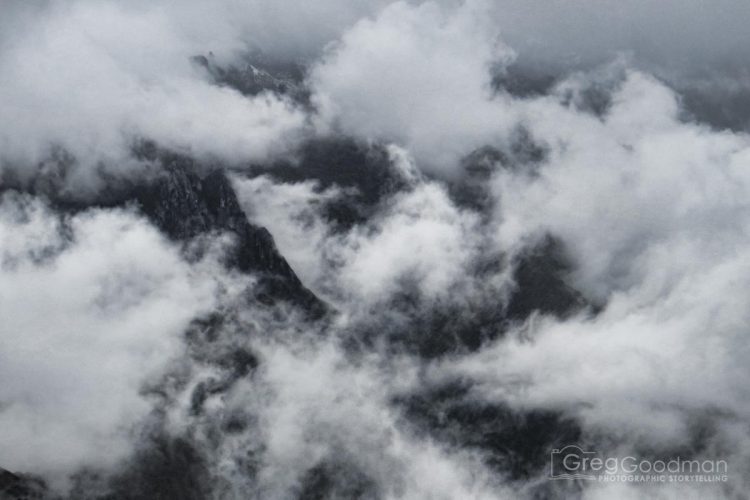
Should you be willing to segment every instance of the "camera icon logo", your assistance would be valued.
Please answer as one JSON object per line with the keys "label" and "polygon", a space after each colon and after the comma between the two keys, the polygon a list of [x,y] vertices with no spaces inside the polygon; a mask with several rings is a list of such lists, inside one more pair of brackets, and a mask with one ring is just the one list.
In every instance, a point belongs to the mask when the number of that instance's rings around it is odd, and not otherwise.
{"label": "camera icon logo", "polygon": [[560,449],[553,449],[550,453],[550,479],[577,479],[596,480],[596,476],[590,466],[592,460],[596,457],[597,453],[592,451],[586,451],[576,445],[568,445]]}

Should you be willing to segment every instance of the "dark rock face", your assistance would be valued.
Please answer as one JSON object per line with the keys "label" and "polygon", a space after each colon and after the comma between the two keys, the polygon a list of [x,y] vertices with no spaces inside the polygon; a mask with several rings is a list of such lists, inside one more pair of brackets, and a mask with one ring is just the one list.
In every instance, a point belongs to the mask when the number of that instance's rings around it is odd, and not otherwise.
{"label": "dark rock face", "polygon": [[44,482],[35,478],[23,475],[14,474],[4,469],[0,469],[0,500],[33,500],[45,498],[46,490],[46,486]]}
{"label": "dark rock face", "polygon": [[325,308],[315,295],[306,289],[284,258],[279,253],[271,235],[267,230],[249,223],[238,202],[235,192],[223,171],[215,170],[201,178],[196,172],[196,167],[191,160],[183,157],[171,156],[163,159],[164,170],[162,175],[153,182],[132,190],[127,197],[137,202],[142,212],[162,231],[171,238],[178,241],[186,241],[203,234],[220,231],[232,233],[236,238],[236,244],[228,257],[228,264],[242,271],[257,273],[260,278],[260,292],[257,297],[266,304],[280,299],[299,306],[319,317]]}
{"label": "dark rock face", "polygon": [[308,470],[302,479],[298,500],[375,500],[381,497],[377,493],[377,487],[375,483],[352,465],[338,461],[324,461]]}
{"label": "dark rock face", "polygon": [[315,317],[323,316],[326,306],[303,285],[285,259],[279,254],[271,234],[264,228],[251,224],[240,207],[236,193],[222,168],[207,169],[191,158],[163,151],[150,141],[144,141],[135,147],[134,154],[140,159],[156,164],[160,167],[154,178],[136,180],[114,179],[91,198],[82,199],[72,196],[64,190],[66,165],[73,160],[64,156],[55,162],[57,168],[47,169],[57,173],[51,181],[46,171],[31,183],[13,179],[4,179],[0,186],[0,192],[15,190],[47,198],[54,208],[62,212],[75,213],[91,208],[110,208],[134,205],[161,231],[172,240],[185,243],[198,236],[214,233],[225,232],[235,237],[235,244],[227,258],[226,264],[243,272],[257,274],[260,280],[256,298],[267,304],[279,301],[286,301],[303,309]]}
{"label": "dark rock face", "polygon": [[524,98],[527,97],[543,95],[549,92],[559,76],[555,74],[530,68],[523,68],[516,65],[511,65],[502,71],[497,72],[493,75],[492,84],[495,91],[500,92],[506,92],[513,96]]}
{"label": "dark rock face", "polygon": [[318,180],[324,188],[334,185],[356,188],[360,197],[368,203],[376,203],[385,195],[404,186],[398,176],[391,168],[387,152],[381,147],[365,145],[347,137],[333,137],[307,142],[298,150],[298,163],[279,162],[272,166],[272,175],[286,182],[308,179]]}
{"label": "dark rock face", "polygon": [[501,404],[475,401],[471,396],[471,387],[458,382],[431,388],[396,401],[402,408],[406,417],[421,430],[451,445],[472,448],[483,452],[486,464],[513,479],[526,479],[543,472],[551,449],[579,441],[582,433],[576,422],[557,412],[542,410],[515,411]]}
{"label": "dark rock face", "polygon": [[561,317],[582,309],[588,305],[579,292],[565,283],[565,274],[571,269],[571,265],[566,259],[560,242],[551,237],[547,237],[542,242],[521,258],[517,264],[514,275],[516,286],[515,292],[511,297],[506,312],[507,317],[512,320],[523,320],[536,311]]}
{"label": "dark rock face", "polygon": [[292,63],[275,62],[267,59],[261,54],[250,54],[238,63],[224,66],[217,64],[212,54],[200,55],[192,58],[193,62],[207,71],[216,84],[232,88],[245,95],[256,95],[265,91],[270,91],[280,95],[284,95],[301,104],[305,105],[309,104],[309,92],[303,83],[304,74],[301,67]]}
{"label": "dark rock face", "polygon": [[[466,293],[458,299],[425,301],[416,288],[407,286],[388,303],[386,315],[381,311],[371,316],[361,327],[360,335],[367,347],[385,338],[391,344],[427,359],[476,351],[505,332],[511,327],[537,313],[563,318],[580,311],[593,309],[580,293],[565,282],[566,275],[571,269],[560,243],[552,237],[548,237],[519,258],[515,264],[513,278],[515,285],[506,305],[500,300],[500,290],[483,290],[476,294]],[[478,262],[473,272],[475,280],[479,282],[508,265],[500,255],[485,262]]]}
{"label": "dark rock face", "polygon": [[164,500],[182,499],[187,500],[201,500],[210,497],[212,486],[209,474],[199,454],[187,441],[180,439],[169,440],[157,439],[157,441],[145,451],[136,456],[134,462],[135,466],[125,474],[111,482],[111,493],[101,498],[101,500],[139,500],[143,499]]}
{"label": "dark rock face", "polygon": [[480,297],[468,297],[462,302],[440,300],[427,301],[417,293],[406,290],[392,298],[381,310],[376,311],[360,325],[359,337],[367,349],[384,341],[396,352],[406,351],[425,359],[433,359],[448,355],[465,354],[477,350],[486,342],[494,338],[502,332],[505,322],[505,317],[501,303],[491,303]]}
{"label": "dark rock face", "polygon": [[508,143],[502,148],[491,146],[480,147],[462,158],[460,166],[462,175],[448,184],[449,193],[454,202],[460,206],[465,207],[483,214],[489,214],[496,206],[496,196],[490,191],[491,179],[500,169],[518,172],[524,172],[528,175],[534,175],[547,158],[548,152],[546,146],[536,141],[530,132],[525,127],[517,127],[508,139]]}
{"label": "dark rock face", "polygon": [[383,147],[366,145],[346,137],[331,137],[306,142],[296,152],[294,161],[280,160],[271,165],[258,165],[253,168],[254,175],[264,174],[282,182],[299,182],[309,180],[316,180],[321,190],[336,186],[351,191],[347,196],[328,202],[324,211],[328,220],[342,230],[365,221],[380,201],[388,195],[406,187],[404,180],[393,168],[387,153]]}
{"label": "dark rock face", "polygon": [[[133,456],[128,465],[118,474],[112,477],[105,476],[95,470],[85,469],[72,476],[73,486],[64,499],[106,500],[201,500],[210,498],[213,487],[211,476],[201,455],[187,440],[179,438],[166,438],[155,435]],[[62,500],[63,497],[55,497],[55,500]]]}

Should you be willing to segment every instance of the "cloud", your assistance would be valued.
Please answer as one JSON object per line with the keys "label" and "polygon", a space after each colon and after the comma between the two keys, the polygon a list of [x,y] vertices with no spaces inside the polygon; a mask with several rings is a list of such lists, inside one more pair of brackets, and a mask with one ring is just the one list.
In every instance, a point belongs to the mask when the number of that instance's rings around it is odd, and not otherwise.
{"label": "cloud", "polygon": [[493,64],[506,64],[512,60],[514,52],[502,43],[484,5],[478,2],[468,2],[458,7],[448,7],[432,2],[415,5],[395,1],[374,18],[362,20],[344,34],[313,69],[310,78],[314,103],[318,106],[323,123],[338,125],[340,129],[369,139],[392,142],[409,149],[424,169],[449,174],[458,159],[475,148],[496,140],[513,119],[499,98],[493,99],[491,87],[491,71]]}
{"label": "cloud", "polygon": [[[468,71],[463,95],[450,85],[450,79],[430,65],[430,50],[412,50],[445,20],[435,13],[455,12],[428,3],[416,8],[399,3],[379,16],[355,26],[312,74],[323,109],[331,110],[332,122],[363,137],[395,141],[414,154],[421,169],[435,173],[436,157],[453,147],[453,155],[436,172],[460,171],[458,157],[487,142],[507,151],[508,132],[521,125],[545,154],[539,163],[509,167],[498,164],[488,183],[497,209],[488,225],[470,227],[467,232],[490,231],[498,251],[519,254],[547,233],[559,238],[576,264],[569,281],[603,309],[596,317],[576,316],[565,321],[547,318],[532,322],[482,352],[445,364],[446,373],[480,382],[478,397],[516,407],[560,410],[580,419],[585,435],[592,439],[603,435],[630,450],[643,445],[663,450],[695,446],[696,433],[707,429],[709,444],[694,453],[727,456],[739,464],[746,464],[748,435],[744,431],[749,373],[744,369],[746,313],[741,305],[747,300],[746,267],[741,255],[748,241],[748,136],[686,121],[680,96],[655,77],[635,69],[627,59],[601,74],[578,73],[537,97],[482,101],[482,109],[471,105],[489,71],[485,58],[460,57],[483,70]],[[369,277],[351,288],[360,291],[407,274],[411,254],[389,259],[389,238],[403,231],[415,238],[396,238],[393,248],[419,248],[420,234],[408,221],[393,217],[394,231],[366,232],[370,239],[357,248],[351,263],[340,270]],[[462,261],[449,251],[455,238],[472,241],[466,233],[439,240],[440,231],[433,227],[427,232],[437,238],[427,246],[445,251],[444,260],[425,258],[426,268]],[[442,136],[456,131],[464,110],[475,122],[468,139]],[[602,85],[602,107],[593,110],[584,100],[587,85]],[[488,111],[504,110],[509,126],[480,120]],[[450,68],[451,52],[435,44],[435,60]],[[431,80],[443,83],[433,95],[420,86]],[[424,223],[440,211],[434,206],[417,216]],[[484,33],[485,44],[473,43],[480,55],[491,37]],[[406,41],[396,48],[387,44],[393,38]],[[466,40],[481,30],[473,23],[474,31],[463,35]],[[368,259],[370,243],[377,258]],[[387,78],[399,74],[396,84]],[[414,68],[414,81],[407,68]]]}
{"label": "cloud", "polygon": [[[743,360],[747,354],[746,325],[750,319],[743,304],[748,300],[747,266],[741,252],[750,242],[750,215],[746,202],[750,189],[747,165],[750,142],[745,134],[714,131],[705,126],[680,121],[679,98],[667,87],[650,76],[629,69],[622,84],[613,92],[611,108],[600,118],[570,105],[563,105],[553,96],[524,101],[526,126],[547,151],[546,160],[534,170],[498,170],[491,182],[498,202],[496,216],[498,245],[507,250],[522,249],[541,234],[558,236],[576,263],[570,281],[603,306],[598,316],[581,315],[565,320],[542,318],[530,322],[484,351],[447,365],[447,372],[479,381],[479,396],[521,407],[556,409],[579,418],[589,440],[604,436],[623,446],[666,450],[684,446],[696,453],[730,458],[741,468],[747,462],[748,434],[739,428],[746,425],[749,373]],[[708,444],[695,444],[699,432],[706,432]]]}
{"label": "cloud", "polygon": [[[526,123],[534,137],[548,148],[548,161],[534,174],[500,171],[494,184],[495,195],[501,201],[498,208],[500,245],[511,248],[532,234],[547,230],[563,238],[579,260],[578,285],[601,297],[612,291],[667,273],[682,273],[720,262],[721,257],[731,255],[746,238],[747,213],[742,194],[750,188],[748,175],[742,165],[748,154],[750,142],[745,134],[713,132],[707,127],[680,121],[678,98],[670,89],[644,73],[629,71],[621,87],[612,94],[612,106],[603,120],[544,98],[528,102]],[[648,261],[658,259],[658,250],[674,251],[671,262],[655,265]]]}
{"label": "cloud", "polygon": [[261,483],[270,478],[271,496],[281,498],[285,496],[276,489],[284,483],[283,476],[295,471],[302,472],[311,464],[331,454],[349,460],[377,485],[376,492],[384,497],[429,498],[497,498],[499,492],[507,492],[481,464],[475,456],[415,438],[409,429],[400,425],[398,412],[391,408],[388,401],[393,391],[404,386],[413,375],[413,366],[406,360],[395,359],[385,367],[376,359],[351,364],[337,346],[324,343],[317,348],[300,352],[272,346],[259,347],[266,357],[266,380],[273,395],[261,413],[267,432],[269,469],[260,474]]}
{"label": "cloud", "polygon": [[[191,318],[220,306],[216,293],[227,272],[212,261],[189,262],[151,226],[127,210],[93,209],[67,217],[26,196],[7,194],[0,205],[0,329],[7,341],[0,343],[0,465],[60,478],[86,464],[112,464],[131,450],[132,432],[154,407],[139,391],[177,357],[186,378],[163,402],[171,430],[202,446],[217,486],[239,497],[247,491],[281,499],[299,492],[311,468],[324,463],[386,497],[483,498],[520,495],[465,442],[442,443],[415,431],[393,403],[393,396],[423,389],[423,376],[467,382],[479,403],[507,405],[518,412],[542,408],[575,417],[585,438],[621,450],[689,451],[698,455],[730,457],[741,471],[749,461],[747,339],[748,266],[743,254],[750,243],[750,140],[746,133],[716,130],[688,119],[684,99],[665,81],[715,63],[726,87],[745,88],[738,61],[745,57],[744,3],[722,0],[710,9],[697,2],[501,2],[319,2],[314,5],[224,1],[207,6],[200,2],[78,2],[37,6],[12,2],[0,24],[0,114],[0,163],[27,178],[59,147],[76,157],[73,189],[90,188],[100,167],[130,175],[132,142],[142,136],[201,159],[218,159],[224,165],[266,160],[297,139],[343,133],[385,145],[405,185],[384,197],[349,228],[332,227],[323,206],[353,194],[337,186],[322,190],[312,181],[288,185],[263,176],[234,182],[249,219],[268,228],[304,283],[335,306],[340,315],[328,325],[312,325],[286,310],[265,311],[247,304],[227,314],[215,341],[186,346],[181,338]],[[431,362],[393,347],[384,354],[346,343],[368,326],[382,335],[409,335],[425,311],[467,317],[488,306],[502,312],[510,283],[508,265],[549,234],[559,242],[574,265],[566,279],[598,308],[562,319],[536,315],[476,352]],[[188,58],[211,50],[222,64],[253,47],[279,58],[309,57],[313,111],[270,93],[249,97],[213,84]],[[478,187],[492,199],[479,209],[459,205],[451,195],[467,173],[465,157],[480,147],[491,146]],[[520,98],[493,87],[493,77],[517,67],[551,73],[559,79],[542,93]],[[223,382],[228,370],[216,360],[241,348],[258,355],[260,365],[206,396],[203,413],[190,410],[200,383]],[[585,489],[584,497],[634,497],[631,486],[611,485]],[[520,136],[539,153],[526,160],[515,149]],[[237,413],[242,427],[229,433],[222,425]],[[589,68],[609,61],[622,50],[632,54],[593,72]],[[411,310],[398,301],[406,295],[420,302]],[[746,486],[739,472],[727,489]],[[654,496],[676,493],[655,488]]]}
{"label": "cloud", "polygon": [[216,290],[215,267],[209,263],[192,267],[181,258],[178,250],[151,226],[127,211],[87,211],[69,218],[59,217],[38,201],[10,193],[3,196],[0,208],[0,315],[3,319],[0,329],[0,376],[3,382],[0,392],[0,464],[9,469],[42,474],[58,483],[81,466],[111,466],[126,455],[134,444],[134,427],[150,412],[152,405],[139,391],[149,377],[157,376],[167,363],[184,352],[181,336],[192,317],[213,307]]}
{"label": "cloud", "polygon": [[[300,57],[301,52],[317,50],[362,11],[372,8],[369,2],[320,2],[305,8],[274,3],[224,1],[207,6],[199,2],[183,2],[178,6],[168,2],[97,2],[77,1],[63,5],[51,3],[34,7],[18,1],[4,5],[4,33],[0,40],[0,90],[4,96],[0,109],[5,125],[0,128],[0,168],[23,179],[37,175],[37,166],[61,147],[74,158],[75,171],[68,173],[73,191],[97,189],[97,172],[103,168],[118,177],[137,175],[138,169],[130,155],[134,142],[145,137],[167,147],[201,157],[216,157],[228,163],[262,159],[279,150],[305,128],[306,114],[284,98],[269,92],[250,98],[230,89],[219,87],[189,61],[192,56],[214,52],[219,61],[228,61],[249,50],[263,49],[269,57]],[[282,32],[284,43],[277,43]]]}
{"label": "cloud", "polygon": [[[170,11],[159,6],[126,7],[117,3],[77,3],[52,6],[29,21],[25,30],[3,45],[0,54],[0,87],[5,97],[0,108],[6,124],[0,130],[0,165],[28,177],[34,175],[38,163],[48,158],[55,148],[62,148],[74,158],[78,189],[91,187],[97,169],[104,168],[120,176],[133,175],[131,149],[137,140],[147,137],[166,147],[201,157],[212,156],[231,162],[264,158],[304,125],[304,114],[283,98],[269,94],[248,98],[232,90],[215,86],[190,63],[190,56],[206,52],[207,47],[184,31]],[[225,50],[235,48],[229,40],[219,40]]]}
{"label": "cloud", "polygon": [[[390,397],[414,380],[417,367],[412,360],[394,357],[386,361],[373,355],[354,361],[334,339],[306,336],[276,329],[272,337],[249,339],[261,362],[254,376],[239,381],[207,405],[206,414],[192,422],[196,434],[204,434],[219,477],[224,481],[223,494],[233,498],[253,495],[276,498],[296,498],[301,492],[332,495],[338,490],[359,491],[364,497],[407,498],[497,498],[510,492],[483,464],[477,454],[423,439],[404,423],[398,409],[391,406]],[[228,414],[252,415],[241,430],[229,434],[213,427]],[[322,469],[326,475],[318,483],[306,481],[311,472]],[[254,464],[252,475],[246,469],[248,462]]]}
{"label": "cloud", "polygon": [[428,183],[417,187],[412,192],[396,195],[389,206],[377,216],[370,226],[357,228],[348,235],[339,257],[343,262],[340,275],[346,289],[366,300],[387,297],[399,288],[399,280],[405,277],[413,279],[421,292],[430,297],[445,295],[457,283],[465,277],[466,270],[477,254],[480,239],[477,229],[479,222],[474,213],[460,211],[452,204],[444,190],[437,185]]}

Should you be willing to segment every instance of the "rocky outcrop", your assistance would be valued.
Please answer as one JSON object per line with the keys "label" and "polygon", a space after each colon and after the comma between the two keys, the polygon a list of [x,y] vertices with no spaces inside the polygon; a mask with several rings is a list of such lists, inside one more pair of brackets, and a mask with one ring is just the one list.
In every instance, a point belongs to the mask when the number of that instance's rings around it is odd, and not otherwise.
{"label": "rocky outcrop", "polygon": [[297,305],[315,316],[323,314],[325,307],[301,282],[285,259],[280,255],[270,233],[264,228],[250,224],[240,206],[235,193],[223,170],[213,170],[201,176],[193,160],[180,156],[170,155],[162,158],[163,172],[153,182],[133,188],[122,201],[135,201],[144,215],[165,234],[175,241],[188,241],[198,236],[212,232],[228,232],[236,238],[236,243],[227,258],[227,264],[242,271],[256,274],[259,278],[257,298],[266,304],[281,300]]}
{"label": "rocky outcrop", "polygon": [[472,386],[462,381],[451,381],[427,388],[415,393],[394,400],[415,428],[417,434],[426,434],[450,446],[479,451],[489,467],[514,480],[531,478],[543,474],[548,466],[549,450],[571,443],[581,442],[581,430],[578,422],[557,411],[536,409],[518,410],[501,403],[484,402],[472,395]]}
{"label": "rocky outcrop", "polygon": [[407,187],[402,175],[395,170],[384,146],[365,144],[348,137],[339,137],[318,138],[304,143],[295,151],[292,159],[282,159],[266,165],[255,165],[251,170],[251,175],[266,175],[278,181],[288,183],[307,181],[315,181],[321,190],[334,187],[347,191],[346,196],[337,197],[326,202],[323,208],[324,215],[334,228],[346,230],[354,225],[365,222],[381,202],[391,194]]}
{"label": "rocky outcrop", "polygon": [[260,54],[256,53],[247,55],[244,59],[233,64],[222,65],[218,63],[211,52],[207,55],[199,55],[192,58],[193,63],[206,71],[216,84],[234,89],[245,95],[251,96],[267,91],[286,96],[300,104],[305,105],[309,104],[309,92],[303,82],[303,72],[301,67],[293,63],[274,62]]}
{"label": "rocky outcrop", "polygon": [[508,319],[516,321],[525,319],[535,312],[556,316],[562,318],[586,307],[591,306],[578,291],[567,284],[565,278],[573,267],[567,260],[561,243],[553,237],[547,237],[520,257],[515,267],[514,277],[515,287],[505,312]]}
{"label": "rocky outcrop", "polygon": [[40,500],[44,498],[47,493],[47,489],[45,483],[39,479],[24,475],[15,474],[0,468],[0,500]]}

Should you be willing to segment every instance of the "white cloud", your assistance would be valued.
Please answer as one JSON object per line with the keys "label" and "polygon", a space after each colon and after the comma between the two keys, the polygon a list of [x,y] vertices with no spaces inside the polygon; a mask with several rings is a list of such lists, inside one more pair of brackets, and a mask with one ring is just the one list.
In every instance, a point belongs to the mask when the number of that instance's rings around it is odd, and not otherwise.
{"label": "white cloud", "polygon": [[397,144],[408,148],[424,168],[449,174],[457,159],[487,142],[496,140],[511,120],[500,98],[493,99],[490,84],[492,64],[510,62],[514,53],[499,41],[496,30],[484,5],[478,2],[468,2],[457,7],[445,7],[431,1],[416,5],[395,1],[373,19],[364,19],[344,34],[312,72],[310,82],[314,92],[313,100],[320,109],[322,122],[338,125],[342,131]]}
{"label": "white cloud", "polygon": [[[497,201],[498,243],[505,249],[522,248],[528,240],[546,231],[560,238],[577,263],[572,278],[578,287],[605,306],[597,317],[577,316],[564,321],[549,318],[537,320],[475,356],[458,361],[448,372],[474,376],[483,387],[479,394],[524,408],[537,407],[559,409],[580,417],[588,436],[605,435],[629,446],[637,444],[667,448],[690,444],[698,420],[712,430],[708,452],[723,453],[741,467],[748,459],[749,435],[736,424],[747,425],[750,372],[746,369],[748,313],[744,305],[750,297],[747,265],[742,250],[750,244],[750,172],[746,167],[750,152],[750,142],[745,134],[720,133],[695,124],[680,122],[678,100],[666,86],[643,74],[629,71],[620,89],[613,94],[613,106],[602,119],[559,105],[552,96],[525,102],[526,124],[534,137],[548,148],[548,160],[533,172],[500,171],[492,182]],[[742,477],[732,478],[740,486]]]}
{"label": "white cloud", "polygon": [[146,222],[125,211],[89,211],[63,221],[38,202],[19,196],[5,195],[0,206],[0,317],[0,377],[4,381],[0,390],[0,464],[9,469],[44,474],[58,481],[82,465],[104,466],[113,464],[128,452],[134,441],[133,426],[149,412],[152,404],[138,393],[146,378],[156,376],[166,363],[183,352],[181,335],[190,319],[214,305],[216,269],[207,263],[193,268],[180,258],[179,251]]}
{"label": "white cloud", "polygon": [[[613,95],[613,105],[604,120],[557,105],[550,97],[528,102],[526,122],[535,138],[549,147],[549,161],[534,176],[502,171],[494,183],[495,195],[501,202],[498,209],[500,244],[508,249],[517,246],[525,237],[541,231],[549,231],[563,238],[579,262],[578,284],[600,299],[613,290],[667,274],[674,275],[720,263],[722,256],[730,256],[747,238],[748,222],[743,193],[750,191],[750,175],[743,165],[749,153],[750,142],[746,135],[713,132],[704,127],[679,121],[676,95],[655,80],[638,72],[630,72],[621,89]],[[657,259],[659,248],[673,252],[670,259],[658,265],[647,261]]]}
{"label": "white cloud", "polygon": [[[497,208],[494,221],[497,250],[519,251],[538,234],[548,232],[560,238],[576,264],[571,281],[605,307],[596,318],[576,316],[566,321],[542,319],[522,335],[511,335],[494,347],[447,366],[457,374],[474,376],[481,384],[480,397],[507,402],[517,408],[555,408],[579,417],[586,436],[602,435],[627,449],[640,444],[667,449],[694,444],[696,426],[710,430],[704,453],[730,457],[740,470],[747,465],[750,440],[747,431],[750,371],[746,370],[749,274],[742,251],[750,244],[749,177],[750,142],[747,135],[716,131],[681,120],[681,98],[654,77],[626,68],[619,86],[614,86],[609,110],[601,118],[561,104],[559,94],[524,100],[489,101],[483,93],[491,36],[472,22],[460,38],[480,37],[471,54],[463,54],[461,44],[447,48],[433,38],[439,30],[457,26],[465,10],[443,10],[431,4],[416,8],[399,3],[375,19],[357,24],[314,72],[312,80],[324,104],[343,129],[367,137],[396,140],[414,154],[422,168],[456,168],[455,158],[488,141],[502,146],[504,125],[523,123],[533,140],[546,147],[546,159],[533,170],[501,170],[491,182]],[[361,299],[386,294],[402,276],[416,276],[424,291],[446,290],[476,254],[475,243],[487,229],[457,211],[436,186],[428,182],[394,197],[369,225],[346,236],[338,278]],[[470,66],[462,71],[465,92],[445,70],[456,57]],[[591,495],[633,494],[618,486]],[[744,477],[732,477],[731,489],[745,486]],[[431,76],[442,84],[430,93]],[[392,48],[393,37],[404,42]]]}
{"label": "white cloud", "polygon": [[[474,498],[486,499],[511,498],[510,489],[502,485],[481,462],[479,455],[418,438],[402,421],[398,411],[389,402],[393,394],[414,380],[416,365],[407,359],[392,358],[386,361],[370,356],[353,363],[337,343],[320,339],[310,342],[300,342],[298,335],[296,343],[253,341],[254,350],[261,356],[262,363],[254,379],[241,381],[217,402],[212,419],[234,410],[249,411],[255,416],[253,427],[238,435],[222,435],[216,451],[223,475],[231,483],[230,489],[236,497],[246,496],[251,492],[259,496],[274,498],[295,498],[305,473],[321,462],[328,462],[339,469],[353,469],[364,475],[376,494],[385,498],[433,498],[437,499]],[[248,476],[236,467],[249,450],[255,450],[260,466],[256,476]]]}
{"label": "white cloud", "polygon": [[355,229],[347,235],[338,256],[343,263],[340,274],[345,289],[366,300],[383,298],[396,291],[401,285],[398,280],[405,278],[414,280],[425,295],[432,297],[450,293],[451,287],[466,278],[466,269],[476,256],[481,238],[477,233],[479,222],[475,214],[459,210],[452,204],[445,191],[438,184],[426,183],[415,187],[413,191],[395,195],[388,206],[367,226]]}
{"label": "white cloud", "polygon": [[118,4],[78,2],[70,5],[59,5],[40,15],[0,51],[0,84],[4,97],[0,109],[5,125],[0,128],[0,161],[5,169],[13,169],[32,176],[37,163],[49,155],[52,147],[63,147],[79,161],[78,181],[84,186],[91,183],[91,172],[102,163],[111,171],[127,174],[127,159],[134,140],[145,137],[168,147],[202,156],[213,155],[228,161],[263,158],[303,125],[304,114],[282,98],[272,95],[247,98],[234,91],[212,85],[190,64],[189,57],[207,50],[188,37],[168,12],[158,6],[140,9],[124,7]]}

